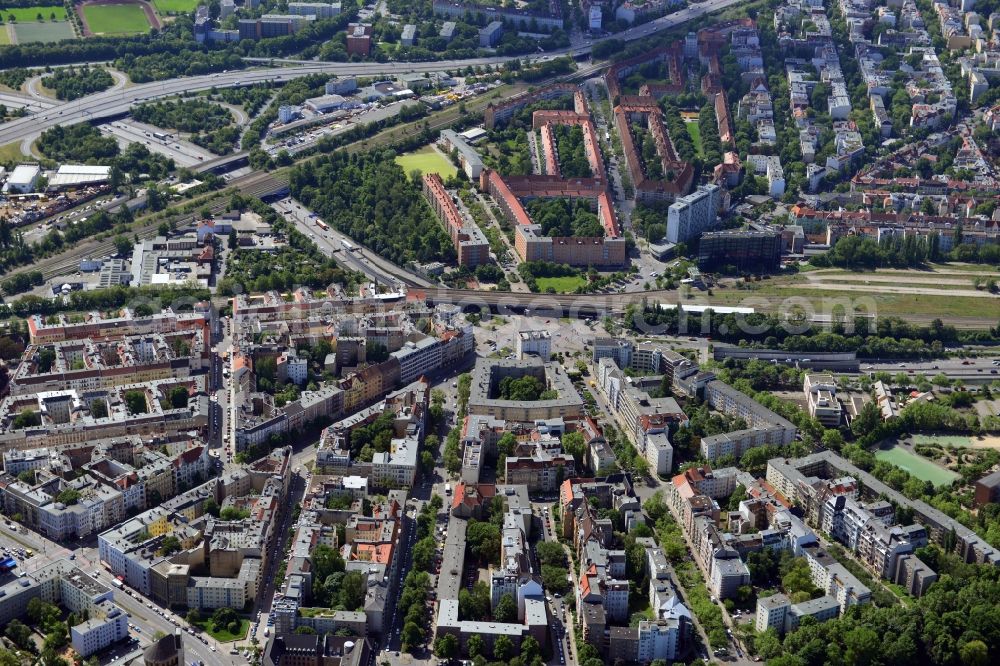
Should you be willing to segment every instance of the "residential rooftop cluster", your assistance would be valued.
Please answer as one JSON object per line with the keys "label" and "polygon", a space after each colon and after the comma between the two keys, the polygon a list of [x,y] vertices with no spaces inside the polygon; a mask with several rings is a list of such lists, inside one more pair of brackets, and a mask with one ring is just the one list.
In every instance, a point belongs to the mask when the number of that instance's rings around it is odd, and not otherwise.
{"label": "residential rooftop cluster", "polygon": [[[308,290],[300,289],[287,301],[278,294],[268,294],[259,302],[238,299],[234,315],[249,322],[261,333],[266,333],[267,342],[256,342],[251,335],[239,341],[232,358],[232,404],[236,409],[235,439],[238,449],[259,447],[273,435],[282,436],[318,419],[334,420],[351,414],[381,398],[398,386],[407,386],[425,374],[457,364],[474,348],[473,328],[458,310],[443,305],[432,312],[421,305],[392,304],[395,299],[359,299],[353,303],[329,297],[314,297]],[[272,394],[259,390],[256,370],[262,361],[274,358],[277,383],[289,381],[305,388],[296,399],[280,405]],[[310,360],[298,353],[297,343],[315,344],[325,340],[332,351],[325,357],[321,371],[339,373],[340,379],[309,388]],[[420,332],[413,324],[422,314],[431,317],[430,335]],[[383,361],[373,356],[375,350],[389,353]]]}
{"label": "residential rooftop cluster", "polygon": [[[593,347],[593,358],[597,368],[598,384],[624,431],[658,474],[669,473],[672,463],[672,449],[668,436],[687,424],[687,417],[674,397],[651,398],[641,387],[643,383],[658,388],[665,385],[675,394],[703,400],[707,405],[745,425],[742,429],[700,438],[700,454],[705,460],[714,461],[723,456],[741,457],[748,449],[764,445],[787,446],[795,439],[798,430],[793,424],[743,393],[719,380],[711,372],[701,371],[697,365],[680,354],[649,343],[635,345],[627,341],[596,337]],[[655,373],[656,377],[637,380],[624,376],[622,366],[643,372]]]}
{"label": "residential rooftop cluster", "polygon": [[27,450],[11,449],[3,453],[4,474],[0,478],[0,498],[7,515],[21,515],[24,524],[51,539],[60,541],[72,538],[85,538],[120,523],[130,513],[145,511],[178,494],[204,482],[215,473],[215,458],[209,456],[207,446],[184,437],[152,438],[133,435],[111,439],[100,439]]}
{"label": "residential rooftop cluster", "polygon": [[69,628],[72,649],[82,657],[86,658],[128,637],[129,631],[128,615],[114,600],[113,591],[78,568],[68,559],[59,559],[0,587],[0,622],[6,625],[13,620],[27,617],[28,604],[33,600],[43,601],[61,606],[73,614],[74,622]]}
{"label": "residential rooftop cluster", "polygon": [[[269,555],[277,530],[276,520],[288,494],[291,477],[291,448],[275,449],[266,457],[183,492],[99,534],[98,547],[101,560],[130,587],[166,606],[202,610],[225,608],[241,609],[257,597],[270,564]],[[222,513],[231,508],[233,517],[226,519],[209,511],[212,502]]]}
{"label": "residential rooftop cluster", "polygon": [[[388,628],[388,604],[398,593],[407,532],[405,510],[408,495],[405,490],[390,490],[377,501],[364,477],[318,474],[312,477],[303,502],[303,509],[295,526],[284,582],[276,594],[274,604],[275,635],[292,635],[301,627],[308,627],[320,635],[345,629],[355,636],[384,636]],[[335,611],[317,606],[313,596],[315,568],[313,560],[314,550],[321,545],[337,551],[345,563],[345,571],[360,573],[365,579],[365,596],[360,608]],[[347,509],[329,508],[337,498],[346,500]],[[343,530],[343,541],[338,535]]]}
{"label": "residential rooftop cluster", "polygon": [[[513,98],[502,104],[487,108],[486,127],[491,128],[504,124],[514,113],[528,105],[572,94],[573,111],[565,111],[538,109],[532,115],[533,130],[540,134],[545,172],[524,176],[505,175],[485,168],[479,178],[480,188],[491,195],[515,230],[514,247],[522,261],[543,261],[580,266],[619,267],[626,263],[625,242],[609,190],[609,185],[595,125],[582,90],[565,84],[553,85]],[[596,210],[603,232],[602,237],[553,237],[544,235],[541,227],[532,220],[521,200],[537,198],[587,199]],[[583,146],[591,172],[589,178],[564,178],[559,168],[559,159],[553,134],[553,127],[566,125],[580,127],[583,135]]]}

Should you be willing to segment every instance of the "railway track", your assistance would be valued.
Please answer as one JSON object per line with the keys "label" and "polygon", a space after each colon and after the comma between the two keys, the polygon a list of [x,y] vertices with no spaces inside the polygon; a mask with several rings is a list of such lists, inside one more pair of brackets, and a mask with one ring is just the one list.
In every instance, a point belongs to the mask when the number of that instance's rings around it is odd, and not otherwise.
{"label": "railway track", "polygon": [[[47,260],[42,260],[31,266],[12,271],[8,276],[27,271],[41,271],[46,281],[56,277],[77,272],[80,259],[90,256],[101,256],[115,252],[115,244],[113,238],[108,240],[84,242],[72,250]],[[277,193],[287,187],[287,182],[271,174],[258,172],[233,179],[229,184],[229,188],[235,188],[245,195],[253,197],[266,197]],[[160,221],[155,221],[133,231],[141,240],[156,237]],[[206,206],[213,214],[223,212],[228,206],[228,197],[221,196]],[[174,219],[179,226],[194,222],[198,215],[190,213]]]}

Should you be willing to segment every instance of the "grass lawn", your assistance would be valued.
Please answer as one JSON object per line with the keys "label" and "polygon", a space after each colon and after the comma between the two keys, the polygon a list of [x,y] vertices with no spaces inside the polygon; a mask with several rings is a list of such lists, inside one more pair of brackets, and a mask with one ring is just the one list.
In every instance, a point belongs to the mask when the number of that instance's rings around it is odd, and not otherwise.
{"label": "grass lawn", "polygon": [[[773,306],[779,306],[782,300],[792,297],[805,298],[813,304],[817,312],[824,313],[824,299],[828,303],[856,295],[873,298],[878,309],[878,316],[912,316],[970,318],[984,318],[984,305],[989,302],[982,297],[964,296],[879,293],[877,285],[873,283],[855,294],[849,291],[829,289],[810,289],[802,287],[795,282],[805,281],[804,275],[796,278],[776,277],[768,281],[754,284],[752,289],[715,289],[712,297],[698,299],[698,303],[722,305],[741,305],[749,298],[764,298]],[[765,311],[759,303],[753,307]]]}
{"label": "grass lawn", "polygon": [[699,156],[703,155],[703,151],[700,133],[700,128],[697,122],[685,122],[684,125],[687,132],[690,136],[697,152]]}
{"label": "grass lawn", "polygon": [[174,13],[185,13],[193,11],[199,5],[198,0],[153,0],[153,4],[159,14]]}
{"label": "grass lawn", "polygon": [[538,286],[539,292],[545,293],[549,287],[553,288],[557,293],[574,293],[578,287],[586,286],[587,282],[586,278],[581,276],[566,276],[564,277],[542,277],[535,279]]}
{"label": "grass lawn", "polygon": [[115,35],[147,33],[151,27],[141,7],[137,5],[86,5],[83,9],[86,21],[92,32],[96,34]]}
{"label": "grass lawn", "polygon": [[25,158],[20,149],[21,142],[17,141],[1,146],[0,147],[0,163],[8,164],[22,162]]}
{"label": "grass lawn", "polygon": [[41,5],[24,7],[0,9],[0,15],[6,23],[11,15],[15,16],[16,21],[25,23],[38,21],[37,16],[41,14],[45,22],[50,21],[51,14],[55,15],[56,20],[63,21],[67,20],[67,15],[65,7],[61,5],[53,5],[49,6]]}
{"label": "grass lawn", "polygon": [[412,170],[419,170],[422,174],[431,173],[436,173],[444,179],[457,174],[457,168],[445,157],[430,146],[426,146],[416,151],[397,156],[395,160],[403,169],[408,176]]}
{"label": "grass lawn", "polygon": [[2,25],[4,26],[0,26],[0,45],[7,45],[11,44],[10,36],[7,25]]}
{"label": "grass lawn", "polygon": [[897,446],[886,449],[881,449],[875,452],[876,458],[880,460],[884,460],[906,471],[917,478],[930,482],[936,486],[943,486],[949,484],[960,476],[957,473],[947,470],[916,454]]}
{"label": "grass lawn", "polygon": [[32,42],[56,42],[77,37],[69,21],[39,23],[35,22],[18,23],[13,26],[18,40],[22,44]]}
{"label": "grass lawn", "polygon": [[972,442],[970,438],[966,436],[916,434],[911,437],[915,445],[936,445],[946,447],[968,448],[972,446]]}
{"label": "grass lawn", "polygon": [[228,642],[243,639],[247,634],[250,624],[249,620],[240,617],[240,630],[238,634],[233,634],[227,630],[223,630],[218,632],[212,630],[212,623],[210,618],[206,618],[193,625],[200,629],[220,642]]}

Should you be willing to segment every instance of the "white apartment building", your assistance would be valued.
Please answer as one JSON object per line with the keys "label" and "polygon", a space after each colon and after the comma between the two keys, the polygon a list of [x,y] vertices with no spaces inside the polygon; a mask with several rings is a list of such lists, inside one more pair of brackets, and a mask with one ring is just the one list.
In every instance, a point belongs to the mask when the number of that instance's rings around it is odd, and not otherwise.
{"label": "white apartment building", "polygon": [[551,335],[548,331],[542,330],[526,330],[517,332],[515,343],[515,351],[517,358],[522,359],[529,355],[536,356],[545,362],[549,361],[551,354]]}
{"label": "white apartment building", "polygon": [[412,486],[415,480],[419,454],[419,437],[413,436],[408,436],[404,438],[394,438],[391,442],[390,451],[375,453],[372,460],[372,469],[370,481],[374,486],[384,488],[408,488]]}
{"label": "white apartment building", "polygon": [[836,382],[833,376],[829,374],[819,374],[807,373],[804,378],[803,389],[807,402],[809,414],[828,427],[837,427],[841,423],[842,407],[836,397]]}
{"label": "white apartment building", "polygon": [[682,243],[698,237],[701,233],[710,229],[715,225],[721,196],[721,189],[716,184],[708,184],[699,187],[697,191],[678,199],[668,207],[668,212],[666,241],[673,243]]}

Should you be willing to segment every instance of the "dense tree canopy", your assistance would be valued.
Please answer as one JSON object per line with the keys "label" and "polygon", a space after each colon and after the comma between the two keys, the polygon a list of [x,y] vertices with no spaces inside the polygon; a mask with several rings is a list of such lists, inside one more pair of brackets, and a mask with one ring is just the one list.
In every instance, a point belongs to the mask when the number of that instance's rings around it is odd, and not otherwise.
{"label": "dense tree canopy", "polygon": [[87,95],[105,90],[114,85],[114,79],[108,71],[101,67],[92,67],[85,65],[79,68],[70,67],[58,69],[52,74],[43,78],[42,82],[45,87],[55,91],[57,98],[61,100],[74,100]]}
{"label": "dense tree canopy", "polygon": [[391,261],[402,264],[413,262],[454,261],[455,252],[442,227],[422,195],[420,183],[407,177],[394,161],[395,153],[387,150],[378,153],[348,154],[340,152],[325,156],[293,169],[290,175],[290,186],[293,195],[309,208],[317,212],[327,223]]}
{"label": "dense tree canopy", "polygon": [[774,663],[794,664],[804,666],[869,664],[873,666],[906,665],[920,663],[937,665],[978,663],[983,654],[995,655],[1000,648],[1000,573],[993,567],[966,564],[932,546],[918,551],[917,555],[943,575],[921,598],[909,600],[906,605],[879,607],[873,605],[855,606],[843,617],[820,624],[805,623],[796,631],[788,635],[780,646],[774,641],[765,641],[761,655]]}

